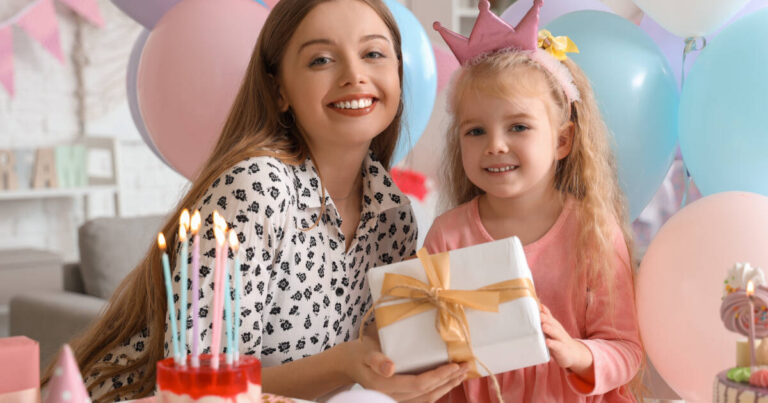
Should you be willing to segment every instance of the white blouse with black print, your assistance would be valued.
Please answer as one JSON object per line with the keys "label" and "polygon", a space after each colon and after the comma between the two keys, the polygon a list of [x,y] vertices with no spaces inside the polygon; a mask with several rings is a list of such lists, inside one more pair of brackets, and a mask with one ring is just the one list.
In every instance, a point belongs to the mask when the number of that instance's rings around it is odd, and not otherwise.
{"label": "white blouse with black print", "polygon": [[[199,325],[201,330],[200,347],[204,353],[210,353],[212,320],[211,315],[214,287],[212,270],[215,253],[212,213],[216,209],[237,233],[241,244],[239,272],[242,276],[243,293],[239,341],[239,353],[258,356],[266,368],[313,355],[356,337],[363,315],[372,303],[365,274],[371,268],[400,261],[414,254],[417,241],[417,228],[408,198],[400,192],[383,166],[369,155],[362,164],[363,196],[360,222],[350,248],[345,251],[345,237],[341,229],[342,219],[329,196],[325,194],[326,208],[322,211],[320,179],[311,159],[298,166],[285,164],[273,157],[256,157],[240,162],[214,181],[198,208],[203,219],[200,234]],[[103,359],[124,364],[144,348],[148,335],[146,329]],[[89,389],[95,398],[134,381],[137,374],[126,374]],[[173,282],[175,308],[179,313],[179,259],[176,259]],[[191,318],[186,325],[186,353],[191,353],[193,332]],[[170,331],[165,332],[165,356],[172,355]],[[188,307],[191,311],[191,280],[187,280]],[[321,213],[319,224],[312,227]]]}

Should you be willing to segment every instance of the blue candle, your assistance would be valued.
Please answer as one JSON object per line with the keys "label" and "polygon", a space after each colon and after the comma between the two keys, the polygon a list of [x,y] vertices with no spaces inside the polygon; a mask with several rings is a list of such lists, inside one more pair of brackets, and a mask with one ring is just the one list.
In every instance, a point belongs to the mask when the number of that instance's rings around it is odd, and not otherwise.
{"label": "blue candle", "polygon": [[158,245],[162,253],[162,261],[165,284],[166,288],[167,306],[170,316],[170,321],[172,336],[172,341],[174,357],[176,363],[180,363],[181,359],[178,342],[178,334],[176,321],[175,308],[173,300],[169,260],[166,251],[166,244],[165,239],[162,233],[158,233]]}
{"label": "blue candle", "polygon": [[233,272],[234,280],[234,310],[233,317],[234,321],[233,336],[233,346],[234,360],[236,363],[239,359],[239,338],[240,340],[239,330],[241,309],[240,304],[240,296],[242,292],[242,284],[240,269],[240,264],[238,251],[239,249],[239,242],[234,231],[230,229],[229,244],[234,256],[234,268]]}
{"label": "blue candle", "polygon": [[187,288],[188,276],[188,246],[187,231],[189,227],[190,218],[188,210],[184,209],[180,217],[179,234],[181,243],[180,294],[180,325],[179,342],[181,351],[182,365],[186,364],[187,347],[186,342],[187,322],[188,318],[187,313],[187,306],[188,292]]}

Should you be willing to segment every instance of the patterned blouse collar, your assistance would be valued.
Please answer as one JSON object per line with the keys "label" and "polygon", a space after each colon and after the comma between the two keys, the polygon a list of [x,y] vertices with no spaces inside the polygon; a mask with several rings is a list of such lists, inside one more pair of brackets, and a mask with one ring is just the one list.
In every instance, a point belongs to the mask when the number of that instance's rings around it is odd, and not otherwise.
{"label": "patterned blouse collar", "polygon": [[[400,191],[383,165],[374,159],[370,151],[364,160],[361,172],[363,183],[363,212],[369,211],[375,214],[379,214],[387,210],[411,204],[409,198]],[[292,167],[295,174],[294,183],[298,196],[298,208],[303,209],[321,208],[320,190],[320,178],[312,160],[308,157],[303,163]],[[325,195],[327,205],[334,205],[327,191]]]}

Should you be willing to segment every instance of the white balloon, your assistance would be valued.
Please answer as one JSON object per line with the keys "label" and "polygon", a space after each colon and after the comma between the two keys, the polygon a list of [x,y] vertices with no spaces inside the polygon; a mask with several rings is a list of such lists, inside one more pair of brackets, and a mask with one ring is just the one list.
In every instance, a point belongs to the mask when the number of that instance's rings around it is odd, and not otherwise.
{"label": "white balloon", "polygon": [[643,11],[671,33],[683,38],[704,36],[710,33],[722,25],[737,13],[749,0],[633,0]]}
{"label": "white balloon", "polygon": [[376,391],[361,389],[359,390],[351,390],[343,392],[331,398],[327,403],[395,403],[395,400],[384,394]]}
{"label": "white balloon", "polygon": [[631,21],[637,25],[639,25],[643,18],[644,14],[641,9],[630,0],[601,0],[601,2],[609,6],[613,12]]}

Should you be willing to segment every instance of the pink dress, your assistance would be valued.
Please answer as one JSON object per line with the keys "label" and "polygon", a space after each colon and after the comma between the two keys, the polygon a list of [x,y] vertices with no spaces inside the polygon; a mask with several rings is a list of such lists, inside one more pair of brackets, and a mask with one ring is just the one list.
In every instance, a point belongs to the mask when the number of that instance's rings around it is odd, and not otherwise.
{"label": "pink dress", "polygon": [[[629,255],[618,223],[614,232],[615,255],[613,261],[615,267],[613,304],[608,304],[606,288],[591,289],[584,278],[578,279],[584,287],[572,288],[572,272],[576,256],[576,240],[578,221],[575,201],[569,198],[555,223],[542,238],[524,247],[538,296],[570,335],[585,344],[592,353],[594,361],[594,384],[588,383],[574,374],[559,367],[555,361],[497,375],[505,402],[635,402],[626,385],[636,374],[640,366],[642,354],[635,307],[632,277],[629,268]],[[438,253],[494,240],[483,227],[478,210],[478,199],[476,198],[449,211],[437,218],[426,236],[425,245],[430,253]],[[496,402],[495,392],[489,377],[466,381],[438,401],[442,402]]]}

